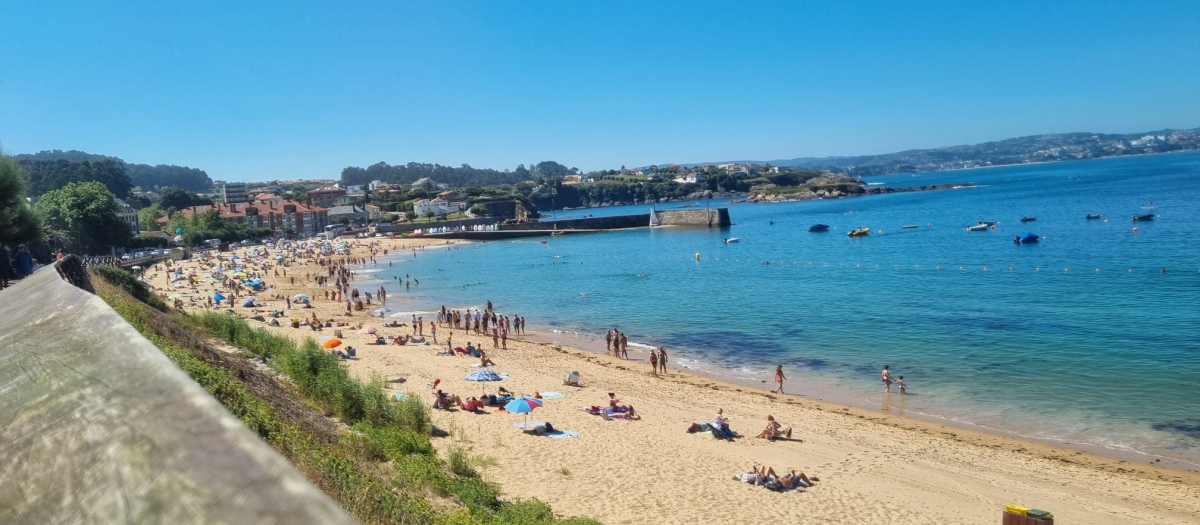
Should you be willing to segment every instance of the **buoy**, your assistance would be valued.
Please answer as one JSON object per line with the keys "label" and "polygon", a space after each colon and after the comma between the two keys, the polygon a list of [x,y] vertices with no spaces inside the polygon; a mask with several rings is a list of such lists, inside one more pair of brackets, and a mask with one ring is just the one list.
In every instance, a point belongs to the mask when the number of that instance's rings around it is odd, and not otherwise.
{"label": "buoy", "polygon": [[960,266],[959,269],[962,270],[963,270],[963,266]]}
{"label": "buoy", "polygon": [[937,270],[940,270],[940,265],[938,265],[934,268]]}
{"label": "buoy", "polygon": [[1064,272],[1069,272],[1069,268],[1064,268]]}
{"label": "buoy", "polygon": [[983,269],[983,271],[987,271],[988,267],[987,269],[987,266],[984,266]]}
{"label": "buoy", "polygon": [[1010,266],[1009,269],[1011,271],[1013,271],[1013,267]]}
{"label": "buoy", "polygon": [[1035,271],[1040,272],[1040,267],[1036,268],[1035,267]]}
{"label": "buoy", "polygon": [[1128,273],[1132,273],[1132,268],[1129,268],[1128,271]]}
{"label": "buoy", "polygon": [[1100,272],[1100,270],[1098,267],[1095,271],[1098,273]]}
{"label": "buoy", "polygon": [[698,252],[695,253],[695,258],[696,260],[700,260],[701,258],[701,254]]}

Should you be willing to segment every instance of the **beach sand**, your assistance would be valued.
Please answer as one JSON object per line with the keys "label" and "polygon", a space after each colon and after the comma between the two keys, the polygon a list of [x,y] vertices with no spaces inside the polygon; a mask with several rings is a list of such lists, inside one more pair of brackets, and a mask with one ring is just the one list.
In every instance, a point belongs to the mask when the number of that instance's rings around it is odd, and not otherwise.
{"label": "beach sand", "polygon": [[[495,459],[495,466],[480,469],[488,480],[500,483],[506,498],[537,498],[551,504],[557,514],[590,516],[610,524],[687,523],[711,519],[742,523],[782,520],[827,523],[897,524],[920,523],[995,524],[1007,503],[1052,511],[1060,524],[1200,524],[1200,475],[1050,446],[1044,444],[808,399],[802,395],[780,395],[673,369],[663,377],[652,376],[648,361],[623,360],[590,351],[547,343],[509,339],[507,350],[492,350],[490,337],[453,330],[454,346],[481,345],[497,365],[492,370],[510,375],[503,382],[481,383],[464,381],[478,358],[436,356],[451,329],[438,328],[438,346],[375,346],[349,328],[341,329],[347,344],[356,347],[358,358],[346,364],[358,378],[401,375],[407,379],[392,390],[433,400],[427,385],[440,378],[439,388],[462,397],[495,391],[500,386],[524,394],[553,391],[567,394],[530,413],[530,420],[551,421],[556,428],[578,431],[581,436],[559,439],[529,435],[509,426],[524,416],[490,410],[485,414],[433,411],[434,424],[453,435],[433,441],[442,453],[453,444]],[[288,309],[288,317],[334,319],[379,327],[383,335],[408,334],[411,328],[384,328],[364,312],[345,317],[345,304],[322,300],[322,289],[298,277],[325,272],[320,266],[292,265],[287,274],[298,278],[295,286],[267,271],[265,280],[277,287],[259,295],[306,293],[314,298],[314,309]],[[736,474],[765,463],[780,472],[795,469],[821,481],[802,491],[779,493],[733,480]],[[684,431],[691,422],[709,422],[719,407],[742,438],[730,442]],[[611,421],[579,411],[581,406],[606,405],[608,391],[641,414],[641,421]],[[769,441],[754,438],[765,426],[767,414],[793,429],[792,440]],[[307,328],[267,327],[298,342],[318,334]],[[179,292],[168,288],[165,273],[152,271],[146,277],[163,295]],[[583,387],[562,386],[562,380],[571,370],[580,371]],[[802,375],[792,372],[785,388],[804,392]],[[384,247],[415,246],[421,240],[384,240]],[[394,281],[384,285],[393,301],[404,294]],[[435,257],[444,247],[431,246],[415,255]],[[267,310],[284,309],[283,301],[270,301]],[[536,328],[538,320],[534,312],[522,312]],[[378,285],[359,285],[360,290],[374,292]],[[362,257],[367,250],[355,247],[352,255]],[[238,307],[238,315],[251,316],[251,310]]]}

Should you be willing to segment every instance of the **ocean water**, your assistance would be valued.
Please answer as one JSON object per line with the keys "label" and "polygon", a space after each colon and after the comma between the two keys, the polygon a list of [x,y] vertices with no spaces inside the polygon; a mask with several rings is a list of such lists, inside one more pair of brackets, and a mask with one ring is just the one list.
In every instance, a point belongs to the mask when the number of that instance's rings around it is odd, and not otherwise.
{"label": "ocean water", "polygon": [[[907,414],[971,424],[1060,443],[1180,460],[1186,469],[1200,464],[1200,154],[1192,153],[879,177],[867,182],[898,187],[970,181],[972,188],[785,203],[670,203],[658,207],[728,205],[734,225],[727,229],[672,227],[473,244],[394,257],[394,266],[369,277],[389,283],[389,294],[405,311],[478,306],[491,299],[500,313],[525,315],[531,324],[560,331],[564,338],[602,336],[606,327],[618,326],[638,344],[667,346],[673,363],[753,385],[770,379],[775,364],[784,365],[789,391]],[[909,395],[883,394],[879,376],[884,363],[909,384]],[[574,216],[646,212],[646,205],[559,212]],[[408,293],[395,291],[393,276],[409,274],[421,280]],[[994,231],[967,233],[965,227],[980,220],[1000,221]],[[1143,213],[1152,199],[1157,220],[1131,223],[1130,215]],[[1012,238],[1028,231],[1044,237],[1038,244],[1016,245]],[[847,230],[872,227],[869,238],[848,238]],[[815,222],[832,226],[828,233],[808,233]],[[1087,213],[1104,213],[1106,220],[1085,220]],[[1022,216],[1037,216],[1036,222],[1020,223]]]}

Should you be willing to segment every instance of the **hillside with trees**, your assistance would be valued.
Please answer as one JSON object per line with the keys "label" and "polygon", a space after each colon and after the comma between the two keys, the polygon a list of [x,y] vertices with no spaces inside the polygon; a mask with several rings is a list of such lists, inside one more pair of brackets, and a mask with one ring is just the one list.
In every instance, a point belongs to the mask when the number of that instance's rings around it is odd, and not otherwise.
{"label": "hillside with trees", "polygon": [[526,168],[523,163],[514,170],[498,170],[487,168],[475,168],[465,163],[458,167],[444,166],[436,164],[410,162],[402,165],[391,165],[385,162],[380,162],[364,168],[353,166],[343,169],[340,182],[345,185],[354,185],[367,184],[375,180],[391,183],[408,184],[427,177],[439,183],[445,183],[453,187],[479,187],[506,184],[512,184],[529,179],[538,174],[548,177],[565,175],[571,173],[578,173],[578,168],[570,168],[553,161],[545,161],[531,165],[533,169]]}
{"label": "hillside with trees", "polygon": [[121,184],[113,185],[106,179],[86,177],[93,176],[112,176],[98,171],[115,172],[118,165],[131,186],[147,189],[175,186],[194,191],[208,191],[213,183],[205,171],[188,167],[162,164],[155,166],[144,164],[128,163],[119,158],[73,150],[49,150],[31,154],[14,155],[24,168],[30,184],[31,195],[38,195],[69,182],[79,182],[94,180],[104,183],[115,194],[123,198],[129,190],[121,191]]}

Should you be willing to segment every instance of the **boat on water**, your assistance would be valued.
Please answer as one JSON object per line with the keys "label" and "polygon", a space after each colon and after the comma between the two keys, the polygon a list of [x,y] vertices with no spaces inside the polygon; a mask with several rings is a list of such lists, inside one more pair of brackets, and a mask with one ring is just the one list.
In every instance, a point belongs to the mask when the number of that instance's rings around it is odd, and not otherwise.
{"label": "boat on water", "polygon": [[1102,214],[1097,213],[1095,214],[1087,214],[1086,217],[1087,220],[1100,219],[1103,217]]}
{"label": "boat on water", "polygon": [[1150,200],[1147,209],[1151,210],[1151,213],[1134,215],[1131,218],[1132,221],[1149,221],[1154,219],[1155,215],[1153,211],[1155,207],[1152,200]]}
{"label": "boat on water", "polygon": [[982,231],[986,231],[990,226],[981,222],[980,224],[969,226],[965,229],[969,232]]}
{"label": "boat on water", "polygon": [[861,228],[853,230],[848,232],[848,236],[852,237],[865,236],[869,235],[870,231],[869,227],[865,228]]}
{"label": "boat on water", "polygon": [[724,244],[736,243],[740,241],[740,238],[734,237],[724,239]]}
{"label": "boat on water", "polygon": [[1035,217],[1031,216],[1021,217],[1020,221],[1024,223],[1025,222],[1030,222],[1035,221],[1038,219]]}
{"label": "boat on water", "polygon": [[1025,233],[1014,237],[1014,244],[1029,244],[1038,242],[1040,238],[1037,234],[1029,233]]}
{"label": "boat on water", "polygon": [[562,235],[566,232],[560,231],[553,231],[551,235],[553,236]]}
{"label": "boat on water", "polygon": [[902,229],[914,229],[919,228],[919,225],[913,224],[909,224],[911,225],[904,225],[903,224]]}
{"label": "boat on water", "polygon": [[810,232],[824,232],[829,230],[829,225],[823,224],[816,224],[809,227],[808,230]]}
{"label": "boat on water", "polygon": [[649,215],[649,227],[655,227],[660,226],[660,221],[653,206]]}

